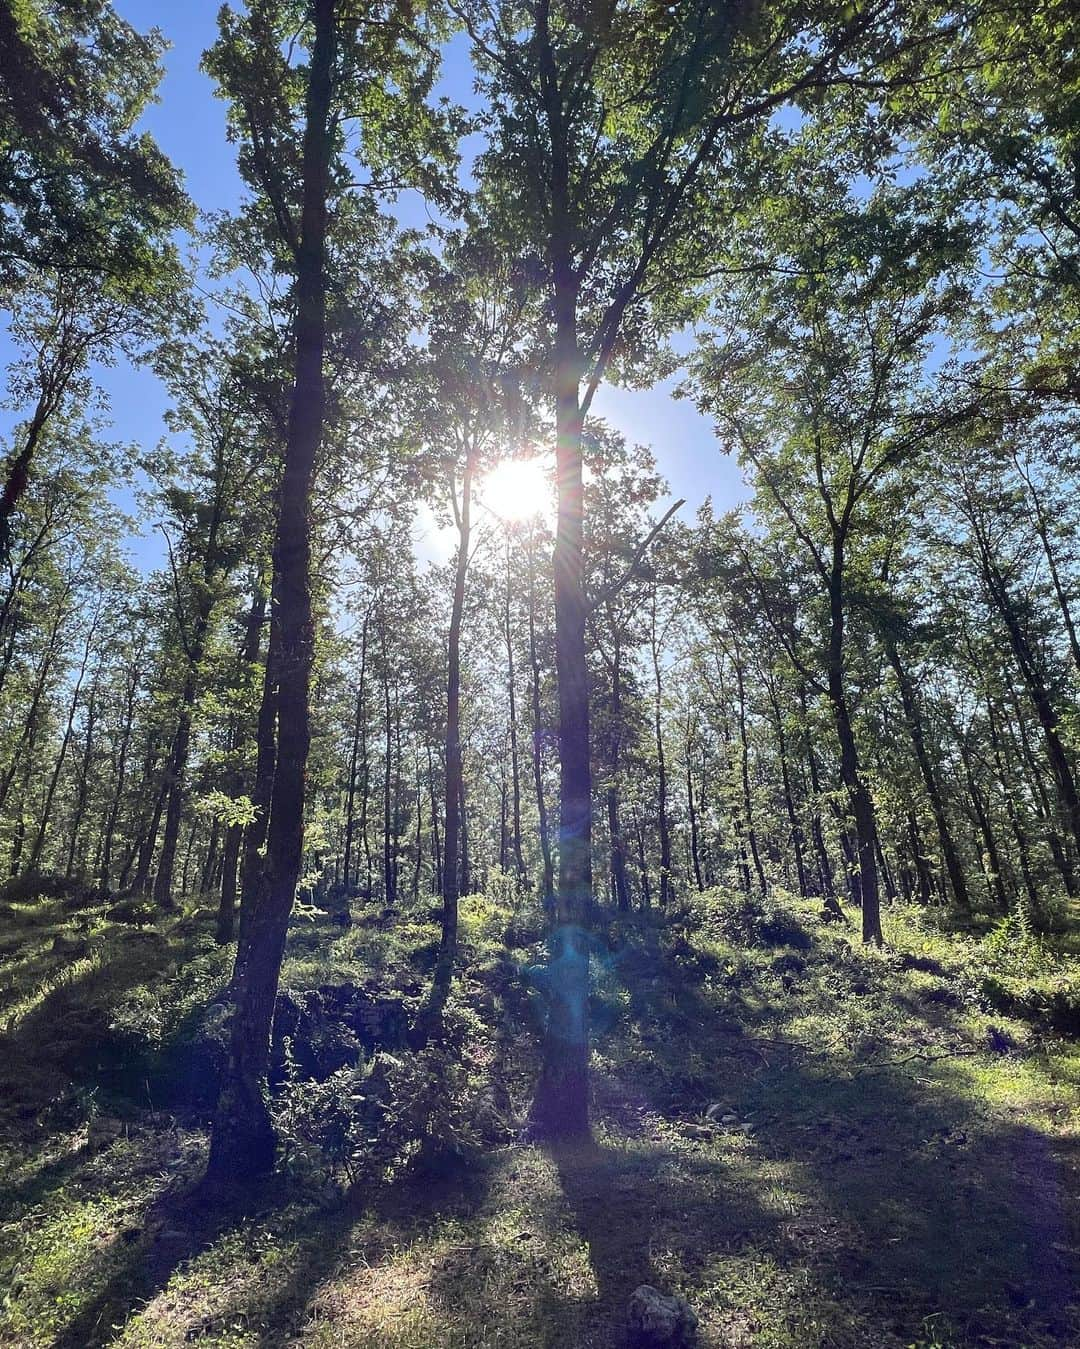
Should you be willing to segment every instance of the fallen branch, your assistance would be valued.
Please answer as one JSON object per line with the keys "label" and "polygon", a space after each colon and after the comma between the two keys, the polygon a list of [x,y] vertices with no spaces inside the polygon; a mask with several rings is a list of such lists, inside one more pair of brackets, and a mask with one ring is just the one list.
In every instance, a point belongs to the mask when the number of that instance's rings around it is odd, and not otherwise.
{"label": "fallen branch", "polygon": [[885,1070],[915,1061],[930,1063],[951,1059],[977,1056],[981,1051],[975,1048],[960,1048],[937,1054],[919,1052],[893,1059],[878,1061],[853,1070],[852,1077]]}

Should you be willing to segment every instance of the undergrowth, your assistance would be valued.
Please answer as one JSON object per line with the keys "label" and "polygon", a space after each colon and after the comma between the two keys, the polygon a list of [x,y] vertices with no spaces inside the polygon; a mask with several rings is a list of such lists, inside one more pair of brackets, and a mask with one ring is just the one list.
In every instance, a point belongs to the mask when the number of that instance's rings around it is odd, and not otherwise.
{"label": "undergrowth", "polygon": [[21,1346],[342,1346],[611,1349],[620,1344],[627,1297],[643,1281],[684,1294],[699,1314],[703,1346],[838,1349],[1023,1345],[1036,1349],[1079,1341],[1076,1287],[1080,966],[1072,931],[1040,935],[1019,919],[954,930],[945,914],[898,907],[886,913],[886,950],[863,949],[850,926],[823,923],[817,906],[778,892],[764,900],[718,891],[683,896],[667,914],[613,917],[597,944],[592,1005],[595,1147],[548,1155],[522,1142],[541,1017],[527,972],[543,960],[539,906],[502,883],[462,902],[462,957],[443,1032],[417,1051],[402,1034],[425,991],[437,929],[426,914],[393,923],[362,911],[346,930],[311,912],[294,922],[282,980],[284,1034],[275,1039],[273,1112],[282,1141],[280,1174],[244,1217],[200,1214],[190,1196],[205,1156],[206,1128],[226,1021],[229,956],[211,942],[207,915],[135,934],[101,915],[83,918],[87,954],[64,961],[64,916],[51,901],[17,906],[1,967],[5,1049],[0,1273],[7,1287],[1,1342]]}

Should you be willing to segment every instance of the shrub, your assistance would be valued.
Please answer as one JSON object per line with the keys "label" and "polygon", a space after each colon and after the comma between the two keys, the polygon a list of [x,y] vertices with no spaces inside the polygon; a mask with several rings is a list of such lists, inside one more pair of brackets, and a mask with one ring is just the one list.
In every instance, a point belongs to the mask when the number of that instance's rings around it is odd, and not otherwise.
{"label": "shrub", "polygon": [[792,947],[799,950],[808,950],[812,944],[812,937],[798,917],[774,898],[716,888],[695,897],[694,904],[701,916],[701,922],[712,934],[737,947]]}
{"label": "shrub", "polygon": [[451,1159],[466,1157],[486,1142],[504,1141],[513,1127],[505,1112],[496,1107],[501,1087],[496,1075],[495,1032],[456,991],[448,1004],[441,1033],[420,1050],[380,1050],[354,1064],[341,1067],[321,1081],[302,1080],[303,1066],[287,1055],[285,1079],[272,1097],[271,1107],[282,1142],[285,1165],[352,1186],[364,1175],[389,1179],[415,1166],[444,1164]]}

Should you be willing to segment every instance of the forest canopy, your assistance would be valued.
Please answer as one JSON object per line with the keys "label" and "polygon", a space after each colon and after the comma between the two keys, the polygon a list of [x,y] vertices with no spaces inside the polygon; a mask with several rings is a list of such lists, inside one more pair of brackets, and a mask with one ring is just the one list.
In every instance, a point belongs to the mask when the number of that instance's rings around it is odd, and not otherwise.
{"label": "forest canopy", "polygon": [[[0,0],[0,294],[7,359],[0,478],[0,1148],[6,1187],[0,1269],[11,1280],[0,1344],[471,1345],[1028,1345],[1078,1343],[1076,1118],[1080,951],[1080,43],[1068,1],[766,0],[255,0],[147,17],[135,0]],[[242,1263],[233,1240],[284,1263],[228,1322]],[[808,1206],[805,1232],[767,1218],[771,1184]],[[354,1220],[366,1227],[374,1292],[343,1258]],[[212,99],[221,143],[199,148],[178,133]],[[221,197],[199,200],[199,153],[222,168]],[[528,1207],[550,1190],[572,1217]],[[164,415],[131,410],[151,387]]]}

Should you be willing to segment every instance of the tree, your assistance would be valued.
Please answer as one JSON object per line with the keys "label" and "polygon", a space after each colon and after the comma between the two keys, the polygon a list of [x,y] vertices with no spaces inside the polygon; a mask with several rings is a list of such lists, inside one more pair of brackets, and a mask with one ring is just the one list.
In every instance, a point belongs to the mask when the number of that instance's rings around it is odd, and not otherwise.
{"label": "tree", "polygon": [[477,166],[484,225],[495,245],[523,258],[522,279],[535,293],[536,360],[555,410],[558,504],[555,556],[556,657],[558,676],[560,765],[560,842],[553,966],[542,1072],[532,1107],[535,1130],[545,1136],[579,1138],[588,1134],[587,915],[592,896],[591,787],[583,548],[581,442],[585,419],[602,380],[617,371],[624,379],[654,365],[662,335],[694,312],[694,285],[714,260],[711,249],[741,188],[726,170],[727,156],[751,145],[778,109],[809,100],[834,84],[875,83],[860,61],[898,77],[907,54],[918,47],[912,22],[920,12],[885,3],[837,21],[835,11],[701,4],[653,12],[616,4],[584,17],[576,7],[543,0],[498,10],[465,0],[451,6],[470,36],[488,109],[484,116],[489,143]]}
{"label": "tree", "polygon": [[31,286],[35,271],[73,280],[76,274],[96,278],[117,296],[144,286],[157,287],[174,261],[169,234],[189,220],[190,209],[176,172],[148,134],[135,132],[136,124],[155,93],[161,74],[159,59],[165,43],[157,29],[143,36],[117,14],[108,0],[4,0],[0,5],[0,45],[6,55],[0,71],[0,198],[5,208],[0,219],[0,287],[9,291]]}
{"label": "tree", "polygon": [[[342,0],[310,0],[296,34],[293,7],[282,0],[260,0],[243,16],[223,10],[220,41],[207,57],[207,65],[231,103],[231,127],[241,143],[240,168],[255,194],[248,217],[263,230],[268,252],[293,280],[291,387],[278,494],[271,593],[273,713],[276,737],[264,859],[258,867],[238,941],[228,1063],[218,1104],[207,1176],[215,1184],[265,1173],[273,1164],[275,1139],[263,1093],[274,1007],[285,934],[302,862],[306,770],[310,740],[309,699],[315,631],[312,603],[312,494],[327,412],[326,358],[329,321],[342,322],[341,291],[334,291],[335,307],[330,311],[331,263],[348,263],[351,250],[332,253],[343,226],[374,215],[355,198],[347,156],[368,167],[377,192],[380,174],[433,185],[438,181],[423,154],[447,149],[441,126],[424,103],[433,77],[433,59],[411,14],[357,9]],[[289,61],[301,43],[307,48],[307,63]],[[297,117],[303,129],[298,155],[292,134]]]}
{"label": "tree", "polygon": [[[777,525],[805,550],[825,602],[822,686],[831,705],[840,751],[840,769],[857,835],[863,940],[880,944],[878,825],[855,730],[848,670],[848,628],[860,594],[874,583],[876,550],[887,535],[874,504],[897,487],[897,474],[931,438],[966,417],[969,410],[918,398],[921,361],[946,318],[957,312],[964,293],[944,271],[965,246],[963,232],[952,234],[921,209],[918,191],[905,196],[883,187],[862,210],[827,186],[810,232],[789,216],[794,235],[774,231],[768,245],[782,264],[772,280],[747,293],[748,310],[730,322],[751,335],[704,351],[698,362],[701,407],[717,415],[721,430],[753,469]],[[802,672],[815,684],[819,677],[800,663]]]}

